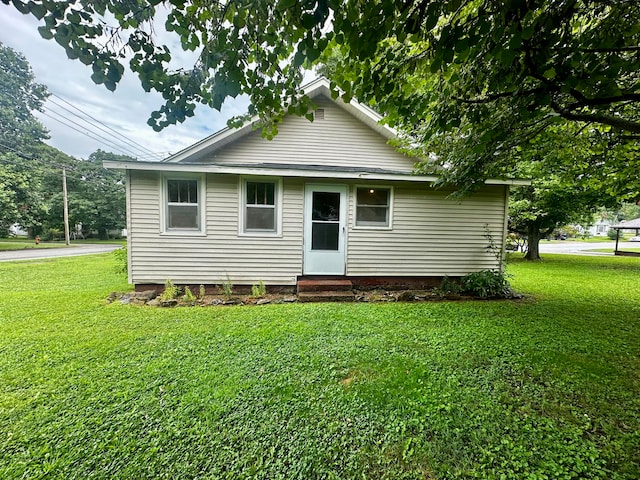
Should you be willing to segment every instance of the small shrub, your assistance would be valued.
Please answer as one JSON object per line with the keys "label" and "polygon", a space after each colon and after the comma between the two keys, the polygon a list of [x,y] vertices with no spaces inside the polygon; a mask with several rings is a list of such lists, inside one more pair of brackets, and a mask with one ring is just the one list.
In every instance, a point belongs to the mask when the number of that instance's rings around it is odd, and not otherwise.
{"label": "small shrub", "polygon": [[113,251],[112,254],[114,256],[116,263],[115,269],[116,273],[128,275],[128,254],[126,246]]}
{"label": "small shrub", "polygon": [[494,297],[505,297],[509,295],[511,291],[509,283],[507,279],[507,275],[500,271],[494,270],[484,270],[477,272],[473,272],[461,278],[461,289],[465,293],[483,298]]}
{"label": "small shrub", "polygon": [[233,285],[228,275],[227,274],[226,280],[227,281],[223,282],[221,287],[222,293],[226,298],[230,298],[232,296],[233,292]]}
{"label": "small shrub", "polygon": [[201,284],[199,287],[199,296],[201,299],[205,297],[206,293],[206,291],[204,285]]}
{"label": "small shrub", "polygon": [[[615,229],[609,229],[607,232],[608,239],[615,240],[617,235],[617,230]],[[622,236],[624,235],[620,234],[620,238],[624,237]]]}
{"label": "small shrub", "polygon": [[187,285],[184,290],[183,301],[191,303],[195,302],[197,300],[196,296],[192,293],[190,288]]}
{"label": "small shrub", "polygon": [[449,277],[445,275],[442,280],[440,287],[434,289],[434,292],[439,295],[444,295],[459,294],[462,289],[460,284],[454,280]]}
{"label": "small shrub", "polygon": [[252,297],[264,297],[266,294],[266,287],[263,281],[261,280],[260,280],[258,285],[253,285],[251,289],[251,293]]}
{"label": "small shrub", "polygon": [[160,296],[161,300],[167,300],[176,299],[179,294],[179,287],[175,286],[171,280],[167,279],[165,282],[165,288],[163,292]]}

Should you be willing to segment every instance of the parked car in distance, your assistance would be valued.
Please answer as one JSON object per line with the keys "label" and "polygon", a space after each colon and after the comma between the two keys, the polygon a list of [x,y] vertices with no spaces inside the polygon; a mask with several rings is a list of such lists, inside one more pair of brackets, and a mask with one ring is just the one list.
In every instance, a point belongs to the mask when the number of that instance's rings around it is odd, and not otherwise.
{"label": "parked car in distance", "polygon": [[634,236],[629,239],[630,242],[640,242],[640,236]]}

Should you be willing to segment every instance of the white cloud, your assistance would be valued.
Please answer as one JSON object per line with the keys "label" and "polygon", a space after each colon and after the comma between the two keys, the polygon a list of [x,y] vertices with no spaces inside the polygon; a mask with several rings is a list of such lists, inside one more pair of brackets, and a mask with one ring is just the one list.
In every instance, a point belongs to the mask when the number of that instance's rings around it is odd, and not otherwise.
{"label": "white cloud", "polygon": [[[156,132],[146,123],[151,112],[159,108],[164,103],[160,94],[144,92],[136,76],[127,71],[115,92],[110,92],[103,86],[94,84],[90,78],[91,69],[76,60],[69,60],[64,51],[55,41],[42,39],[37,31],[40,22],[30,15],[22,15],[15,8],[0,4],[0,42],[23,54],[33,69],[37,82],[46,85],[51,92],[79,108],[106,125],[153,152],[176,152],[189,145],[226,126],[226,121],[233,116],[244,113],[249,105],[246,98],[235,99],[227,103],[220,112],[201,106],[196,109],[196,115],[182,124],[168,127],[161,132]],[[97,149],[116,151],[114,147],[92,139],[46,116],[38,115],[49,130],[51,137],[48,143],[70,155],[84,158]],[[81,122],[52,102],[60,104],[74,110],[54,96],[44,107],[46,112],[70,124],[70,122],[59,117],[61,113],[74,121]],[[188,52],[183,53],[178,47],[175,60],[186,65],[192,58]],[[122,153],[138,152],[136,147],[121,144]],[[80,128],[74,124],[75,129],[87,131],[90,127]],[[100,135],[107,137],[106,133],[98,131]]]}

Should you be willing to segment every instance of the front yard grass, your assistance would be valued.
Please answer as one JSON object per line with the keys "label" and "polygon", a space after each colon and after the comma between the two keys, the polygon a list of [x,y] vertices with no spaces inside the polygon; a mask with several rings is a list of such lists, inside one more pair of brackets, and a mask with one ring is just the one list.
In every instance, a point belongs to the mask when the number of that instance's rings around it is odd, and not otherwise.
{"label": "front yard grass", "polygon": [[104,303],[109,292],[129,288],[123,278],[114,273],[113,256],[103,255],[0,264],[0,473],[0,478],[110,479],[114,478],[331,479],[573,478],[640,479],[640,258],[547,255],[541,263],[513,262],[509,267],[516,290],[532,296],[523,301],[492,301],[374,304],[293,304],[241,307],[159,309]]}
{"label": "front yard grass", "polygon": [[[34,240],[22,237],[17,237],[15,238],[0,238],[0,251],[31,249],[56,248],[68,248],[64,241],[54,241],[40,242],[37,246]],[[95,239],[85,239],[83,240],[71,240],[71,246],[86,244],[115,244],[126,245],[126,239],[101,240]]]}
{"label": "front yard grass", "polygon": [[29,249],[36,249],[59,248],[67,246],[63,243],[47,243],[41,242],[40,244],[36,245],[34,240],[24,239],[0,239],[0,251],[20,250]]}

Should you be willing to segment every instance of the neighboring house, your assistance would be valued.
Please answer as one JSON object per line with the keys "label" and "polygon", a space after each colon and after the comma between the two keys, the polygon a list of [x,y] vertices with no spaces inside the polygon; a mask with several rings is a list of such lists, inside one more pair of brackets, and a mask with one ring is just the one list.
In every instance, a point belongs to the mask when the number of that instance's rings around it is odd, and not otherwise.
{"label": "neighboring house", "polygon": [[16,223],[9,227],[9,235],[12,236],[28,236],[28,232],[25,230],[23,228],[20,224]]}
{"label": "neighboring house", "polygon": [[595,236],[606,236],[611,226],[611,222],[609,220],[600,218],[593,225],[589,226],[588,231],[590,235]]}
{"label": "neighboring house", "polygon": [[314,121],[288,115],[278,127],[279,134],[269,141],[251,123],[239,129],[224,129],[161,162],[105,162],[106,167],[126,170],[129,279],[139,290],[171,279],[175,284],[212,285],[230,281],[235,285],[265,284],[294,287],[301,276],[337,276],[368,285],[388,283],[438,285],[443,276],[457,277],[479,270],[500,268],[500,262],[489,246],[503,247],[505,241],[509,185],[528,182],[511,180],[490,180],[476,193],[464,199],[450,198],[451,189],[433,188],[434,176],[411,175],[415,160],[402,155],[386,142],[395,136],[392,130],[379,124],[379,115],[354,101],[331,100],[328,81],[320,78],[303,89],[317,104]]}

